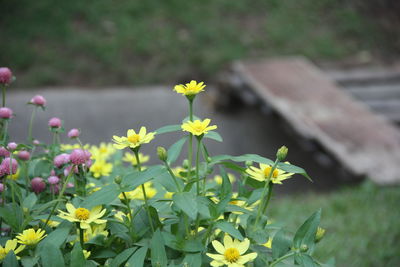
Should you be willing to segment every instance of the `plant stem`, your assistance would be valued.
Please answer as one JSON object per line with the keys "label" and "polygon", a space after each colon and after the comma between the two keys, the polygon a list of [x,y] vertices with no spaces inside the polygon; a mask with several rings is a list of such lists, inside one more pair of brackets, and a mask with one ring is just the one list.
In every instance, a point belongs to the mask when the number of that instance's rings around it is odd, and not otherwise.
{"label": "plant stem", "polygon": [[75,165],[72,165],[72,167],[64,183],[62,188],[59,193],[57,200],[52,209],[45,223],[43,228],[46,228],[50,219],[58,205],[63,195],[70,178],[72,176]]}
{"label": "plant stem", "polygon": [[[199,158],[200,152],[199,154],[200,148],[200,143],[201,143],[200,139],[198,139],[198,143],[196,155],[196,169],[195,171],[196,179],[197,195],[200,195],[200,189],[199,172]],[[205,188],[205,185],[202,187]]]}
{"label": "plant stem", "polygon": [[7,144],[6,143],[7,138],[8,126],[8,120],[4,120],[4,127],[3,136],[3,140],[2,142],[4,147],[6,147]]}
{"label": "plant stem", "polygon": [[4,85],[2,89],[2,107],[5,107],[6,101],[6,85]]}
{"label": "plant stem", "polygon": [[129,219],[128,217],[130,224],[130,230],[133,235],[134,231],[133,224],[133,219],[132,212],[130,206],[130,201],[127,197],[125,192],[122,192],[122,196],[123,195],[125,201],[124,201],[127,208]]}
{"label": "plant stem", "polygon": [[32,133],[33,123],[35,116],[37,107],[35,106],[31,115],[30,122],[29,121],[28,136],[28,144],[31,144],[32,142]]}
{"label": "plant stem", "polygon": [[[271,169],[266,180],[266,182],[261,197],[262,202],[260,204],[258,208],[256,219],[254,225],[255,226],[257,225],[261,215],[262,211],[264,211],[264,207],[266,202],[268,203],[272,193],[272,187],[270,186],[271,180],[271,178],[275,169],[279,162],[279,161],[277,158],[276,160],[271,168]],[[267,192],[268,189],[269,198],[264,202]]]}
{"label": "plant stem", "polygon": [[[149,208],[146,192],[144,185],[145,184],[141,184],[141,186],[142,192],[144,197],[145,207],[147,211],[149,223],[152,231],[154,233],[155,230],[153,224]],[[138,149],[135,149],[134,152],[137,162],[137,167],[139,172],[141,172],[141,165],[139,157]]]}
{"label": "plant stem", "polygon": [[[190,181],[191,177],[192,164],[193,150],[193,134],[189,133],[188,152],[188,171],[187,180]],[[189,120],[192,121],[193,121],[193,100],[189,100]]]}
{"label": "plant stem", "polygon": [[275,266],[275,265],[283,260],[288,258],[294,255],[295,253],[296,252],[292,252],[290,253],[285,255],[277,259],[270,264],[269,267],[271,267]]}
{"label": "plant stem", "polygon": [[80,227],[80,223],[78,222],[77,224],[79,231],[80,240],[81,248],[84,249],[84,230]]}
{"label": "plant stem", "polygon": [[165,165],[166,166],[168,171],[173,179],[176,186],[177,186],[178,192],[182,192],[182,188],[181,188],[179,183],[175,175],[171,169],[167,161],[164,161]]}

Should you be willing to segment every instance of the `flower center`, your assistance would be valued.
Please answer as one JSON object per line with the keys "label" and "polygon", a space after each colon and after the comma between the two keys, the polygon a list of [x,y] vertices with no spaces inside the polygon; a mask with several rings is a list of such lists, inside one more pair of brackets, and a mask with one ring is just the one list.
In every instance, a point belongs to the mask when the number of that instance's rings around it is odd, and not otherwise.
{"label": "flower center", "polygon": [[234,248],[227,248],[224,254],[225,259],[229,262],[231,263],[235,263],[239,258],[240,257],[240,253],[239,253],[238,249]]}
{"label": "flower center", "polygon": [[140,140],[140,135],[136,134],[135,134],[128,136],[128,140],[130,143],[134,143],[135,144],[139,142]]}
{"label": "flower center", "polygon": [[88,219],[90,214],[89,210],[88,210],[84,208],[79,208],[77,209],[76,209],[75,213],[75,217],[80,220],[86,220]]}
{"label": "flower center", "polygon": [[[266,178],[269,177],[272,167],[269,166],[264,169],[264,174]],[[272,172],[272,177],[275,178],[277,178],[279,173],[277,169],[274,169],[273,174]]]}
{"label": "flower center", "polygon": [[100,153],[104,154],[107,153],[107,148],[105,147],[103,147],[99,149]]}

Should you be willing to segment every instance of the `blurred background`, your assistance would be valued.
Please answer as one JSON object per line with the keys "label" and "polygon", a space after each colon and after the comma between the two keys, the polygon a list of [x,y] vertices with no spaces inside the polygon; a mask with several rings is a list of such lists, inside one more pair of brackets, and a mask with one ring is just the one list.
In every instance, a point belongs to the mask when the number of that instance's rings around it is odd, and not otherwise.
{"label": "blurred background", "polygon": [[[110,141],[112,135],[123,135],[127,129],[146,125],[151,131],[167,124],[178,124],[188,114],[185,99],[172,91],[173,85],[195,79],[207,82],[207,93],[199,97],[195,111],[198,116],[211,118],[217,125],[224,140],[222,144],[209,141],[212,153],[237,155],[247,153],[256,153],[272,159],[281,144],[289,147],[289,162],[306,168],[315,183],[309,183],[300,177],[287,181],[272,198],[271,215],[273,219],[288,222],[287,227],[292,231],[314,211],[321,206],[323,211],[322,226],[328,232],[315,252],[322,262],[334,257],[338,266],[400,266],[400,209],[400,189],[396,186],[377,186],[373,182],[355,177],[318,147],[312,149],[295,135],[290,128],[264,106],[249,105],[239,102],[221,107],[218,102],[227,102],[218,91],[222,75],[234,61],[297,55],[303,55],[323,69],[333,69],[345,72],[350,68],[370,66],[391,66],[399,62],[400,50],[400,0],[254,0],[250,1],[204,0],[200,2],[177,0],[164,1],[108,0],[66,1],[30,0],[8,1],[0,0],[0,65],[9,67],[17,78],[9,90],[7,105],[16,113],[9,129],[15,142],[24,142],[32,107],[25,105],[35,94],[41,94],[48,99],[47,111],[38,112],[33,135],[41,141],[50,142],[51,135],[47,128],[48,119],[55,116],[63,118],[65,129],[81,128],[83,142],[93,144]],[[177,137],[166,134],[146,148],[146,152],[152,155],[153,164],[157,162],[154,151],[157,145],[171,145]],[[399,97],[400,87],[396,82],[394,93]],[[65,135],[63,141],[69,142]]]}

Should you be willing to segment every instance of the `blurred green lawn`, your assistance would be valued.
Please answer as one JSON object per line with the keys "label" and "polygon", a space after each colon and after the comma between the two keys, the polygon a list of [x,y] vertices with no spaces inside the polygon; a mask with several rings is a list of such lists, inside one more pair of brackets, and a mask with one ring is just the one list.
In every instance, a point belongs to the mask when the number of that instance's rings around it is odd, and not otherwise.
{"label": "blurred green lawn", "polygon": [[315,254],[316,258],[325,261],[334,256],[337,266],[364,266],[400,266],[400,211],[399,207],[400,201],[400,187],[375,187],[370,182],[366,182],[358,186],[345,188],[341,190],[327,194],[310,193],[306,195],[299,195],[273,199],[271,206],[270,215],[273,220],[288,222],[287,229],[294,232],[308,216],[321,207],[322,211],[321,226],[326,229],[325,237],[317,246]]}
{"label": "blurred green lawn", "polygon": [[111,1],[107,0],[67,1],[35,0],[1,1],[0,32],[0,65],[10,66],[18,77],[17,86],[66,85],[134,85],[148,83],[170,83],[195,78],[210,81],[224,65],[236,59],[291,54],[302,54],[313,59],[336,59],[351,55],[357,51],[371,49],[379,31],[373,29],[373,25],[357,13],[347,1],[327,0],[259,0],[243,1],[221,0],[204,0],[200,2],[184,0],[154,0],[150,1],[128,0]]}

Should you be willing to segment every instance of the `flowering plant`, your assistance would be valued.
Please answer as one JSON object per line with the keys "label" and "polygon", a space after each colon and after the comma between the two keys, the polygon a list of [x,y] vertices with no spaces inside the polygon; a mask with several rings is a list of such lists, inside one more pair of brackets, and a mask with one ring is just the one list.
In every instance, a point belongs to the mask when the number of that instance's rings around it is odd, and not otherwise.
{"label": "flowering plant", "polygon": [[[222,137],[215,131],[217,127],[208,119],[203,120],[194,116],[193,103],[197,94],[204,91],[205,84],[192,81],[188,84],[175,86],[175,91],[187,97],[189,114],[179,125],[170,125],[151,131],[143,127],[127,130],[127,136],[114,136],[111,144],[102,143],[98,146],[82,144],[79,138],[81,132],[77,129],[69,130],[68,137],[77,142],[71,145],[60,144],[60,136],[64,131],[61,119],[52,117],[47,125],[54,138],[52,144],[47,145],[33,139],[32,126],[36,109],[45,109],[46,101],[43,96],[35,96],[28,104],[34,105],[26,144],[11,143],[7,125],[12,119],[12,110],[5,107],[6,86],[12,81],[10,72],[4,71],[8,77],[0,77],[0,83],[4,84],[3,107],[0,111],[1,141],[0,153],[1,201],[0,214],[1,218],[0,261],[5,266],[171,266],[228,266],[232,267],[249,266],[290,266],[295,265],[310,266],[323,265],[312,257],[315,246],[323,236],[324,229],[318,227],[321,213],[317,210],[293,235],[266,216],[274,186],[298,174],[310,179],[303,169],[285,161],[288,151],[285,146],[279,149],[274,160],[252,154],[237,156],[222,155],[212,156],[207,149],[208,142],[222,142]],[[146,166],[150,156],[142,154],[141,148],[162,134],[176,132],[181,138],[168,149],[158,146],[157,155],[161,163],[151,166]],[[179,165],[175,164],[187,144],[187,158]]]}

